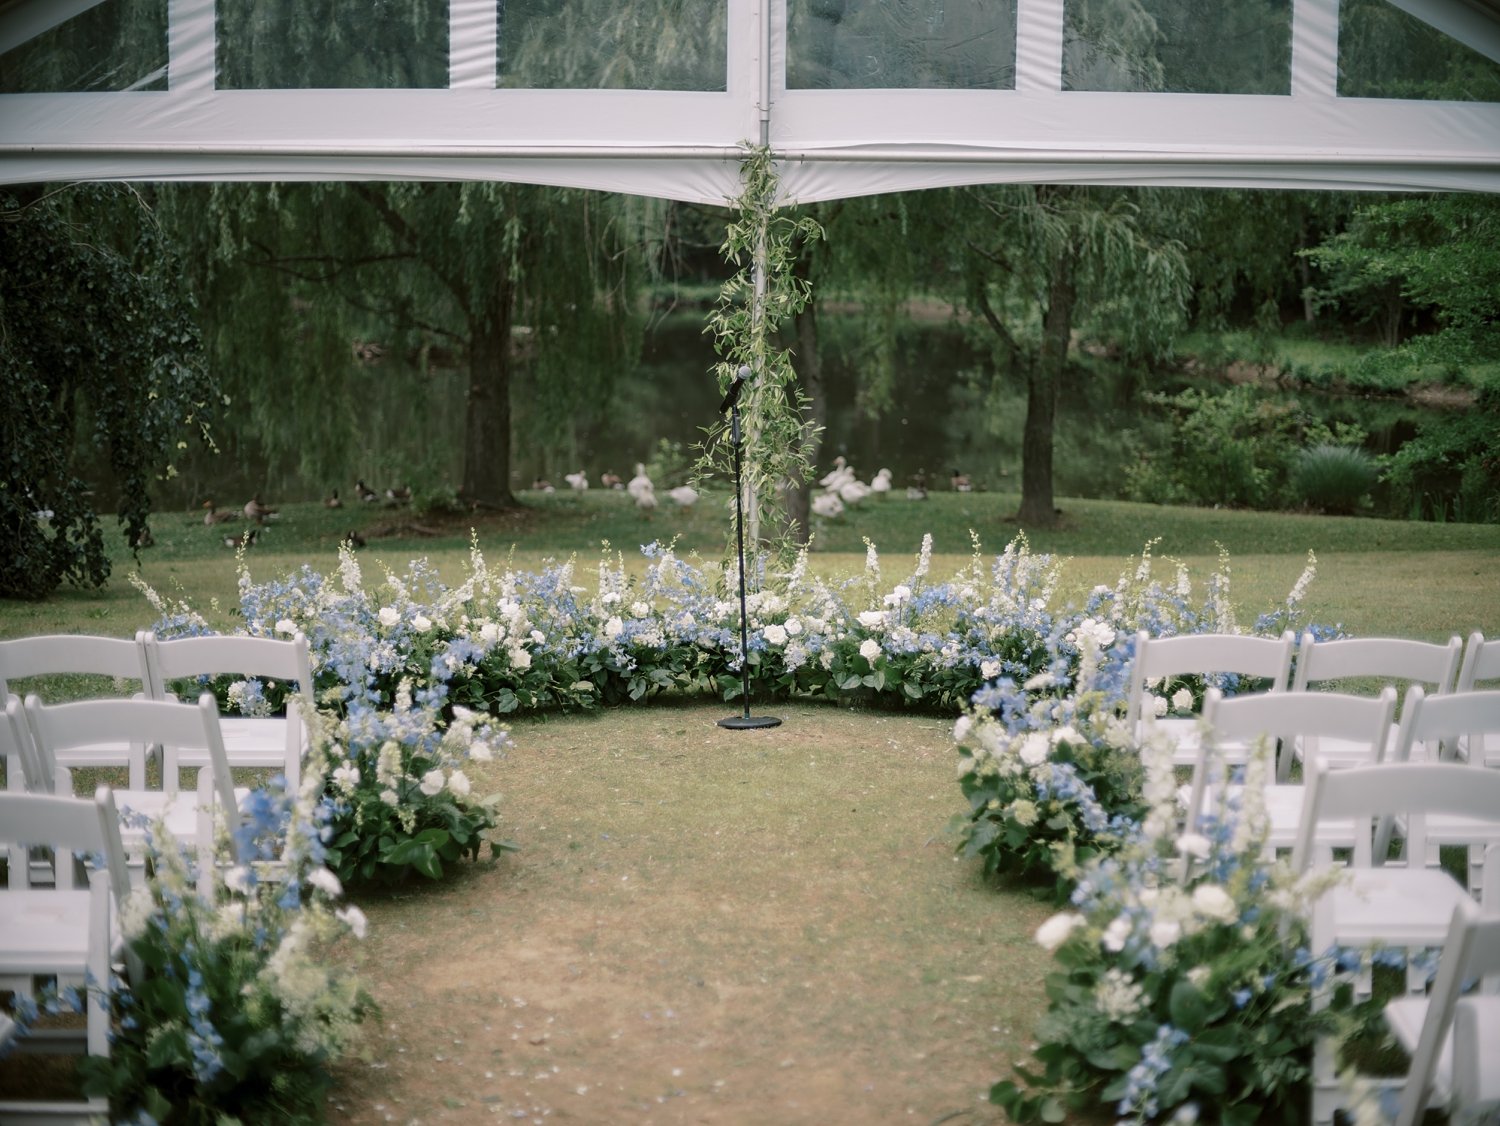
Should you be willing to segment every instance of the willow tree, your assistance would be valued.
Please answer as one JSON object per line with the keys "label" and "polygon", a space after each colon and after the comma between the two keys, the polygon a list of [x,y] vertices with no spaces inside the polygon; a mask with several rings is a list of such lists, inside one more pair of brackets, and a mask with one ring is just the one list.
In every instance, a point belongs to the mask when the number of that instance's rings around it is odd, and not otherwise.
{"label": "willow tree", "polygon": [[988,327],[1000,370],[1018,375],[1026,384],[1027,405],[1022,444],[1022,495],[1018,517],[1023,524],[1046,527],[1056,522],[1053,486],[1054,424],[1057,398],[1076,332],[1083,331],[1114,344],[1127,358],[1144,359],[1166,354],[1183,316],[1190,289],[1182,245],[1175,236],[1174,194],[1060,186],[1025,186],[970,189],[946,196],[957,209],[950,227],[961,234],[962,302]]}
{"label": "willow tree", "polygon": [[172,471],[173,460],[194,433],[206,439],[214,399],[190,305],[172,249],[137,193],[119,187],[74,187],[44,195],[38,190],[0,196],[0,361],[6,403],[0,414],[0,541],[0,596],[42,598],[66,580],[84,586],[103,586],[111,569],[95,507],[113,486],[117,515],[132,548],[148,544],[152,483]]}
{"label": "willow tree", "polygon": [[[178,229],[205,235],[200,277],[216,362],[239,400],[238,419],[274,453],[295,454],[311,472],[330,473],[360,441],[361,409],[355,391],[351,345],[356,335],[376,333],[448,355],[466,372],[460,496],[478,506],[513,506],[510,476],[512,445],[511,389],[518,363],[527,363],[555,421],[586,400],[606,400],[611,379],[634,362],[637,342],[632,294],[637,275],[615,198],[579,192],[506,183],[218,185],[207,196],[186,194],[179,199]],[[408,410],[432,410],[419,384],[413,386]]]}

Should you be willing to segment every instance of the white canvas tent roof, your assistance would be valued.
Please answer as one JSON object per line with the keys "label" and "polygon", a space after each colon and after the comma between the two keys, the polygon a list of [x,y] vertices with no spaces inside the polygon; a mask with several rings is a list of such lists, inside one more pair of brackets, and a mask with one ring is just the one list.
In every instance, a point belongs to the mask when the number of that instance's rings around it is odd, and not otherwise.
{"label": "white canvas tent roof", "polygon": [[[394,31],[377,25],[371,0],[0,0],[0,182],[120,180],[504,179],[722,204],[740,195],[739,161],[750,144],[767,144],[777,159],[784,199],[800,202],[955,184],[1018,182],[1500,191],[1500,0],[1229,0],[585,0],[404,0],[409,19]],[[1481,92],[1414,96],[1397,81],[1372,93],[1355,82],[1358,5],[1420,28],[1463,54]],[[1254,48],[1172,24],[1194,5]]]}

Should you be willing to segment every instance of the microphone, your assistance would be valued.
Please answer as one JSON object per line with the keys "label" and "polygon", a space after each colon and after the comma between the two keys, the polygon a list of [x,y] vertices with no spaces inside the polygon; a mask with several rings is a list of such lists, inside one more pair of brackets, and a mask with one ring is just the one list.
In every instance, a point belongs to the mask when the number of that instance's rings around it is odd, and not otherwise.
{"label": "microphone", "polygon": [[731,383],[719,408],[721,415],[737,405],[743,386],[750,380],[751,370],[748,365],[742,365],[738,368],[735,378]]}

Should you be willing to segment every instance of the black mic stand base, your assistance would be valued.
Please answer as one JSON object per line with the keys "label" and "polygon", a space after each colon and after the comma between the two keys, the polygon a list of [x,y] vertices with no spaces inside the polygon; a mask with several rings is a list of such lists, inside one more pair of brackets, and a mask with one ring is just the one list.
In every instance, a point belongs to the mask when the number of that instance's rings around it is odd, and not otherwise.
{"label": "black mic stand base", "polygon": [[731,729],[751,729],[775,727],[783,723],[780,718],[769,716],[753,716],[746,714],[739,716],[730,716],[716,722],[718,726]]}

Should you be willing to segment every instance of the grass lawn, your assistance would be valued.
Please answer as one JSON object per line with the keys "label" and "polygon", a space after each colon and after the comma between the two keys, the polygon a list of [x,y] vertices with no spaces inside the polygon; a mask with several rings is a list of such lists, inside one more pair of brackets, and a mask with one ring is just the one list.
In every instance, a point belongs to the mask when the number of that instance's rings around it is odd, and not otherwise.
{"label": "grass lawn", "polygon": [[[356,1057],[343,1062],[329,1113],[335,1122],[574,1121],[584,1123],[991,1123],[1002,1117],[979,1099],[1026,1051],[1045,1003],[1040,982],[1050,962],[1030,936],[1052,908],[1025,889],[985,885],[973,865],[954,860],[946,822],[962,808],[947,718],[797,703],[756,706],[786,722],[768,731],[725,731],[714,721],[738,709],[711,701],[681,701],[583,716],[527,716],[514,721],[509,756],[475,770],[475,792],[501,791],[507,832],[522,849],[496,863],[468,866],[446,883],[359,894],[372,935],[345,951],[385,1010]],[[1437,638],[1477,629],[1500,636],[1500,529],[1211,511],[1065,500],[1062,526],[1030,536],[1033,549],[1066,556],[1064,600],[1114,578],[1151,537],[1156,555],[1182,557],[1201,585],[1223,545],[1231,557],[1233,594],[1246,622],[1284,597],[1313,549],[1321,562],[1308,599],[1311,620],[1343,623],[1355,633]],[[476,528],[486,559],[530,568],[577,553],[584,584],[602,538],[632,556],[640,542],[678,537],[680,553],[719,557],[728,527],[721,498],[645,521],[622,494],[528,496],[524,513],[485,518]],[[896,498],[855,510],[845,523],[819,529],[813,567],[843,575],[863,567],[863,535],[879,544],[888,585],[908,573],[925,530],[934,533],[939,577],[967,562],[971,526],[994,555],[1015,535],[1014,496],[940,494],[921,504]],[[255,579],[271,579],[305,563],[329,572],[342,534],[360,529],[366,583],[422,554],[456,580],[467,556],[468,519],[437,525],[400,511],[290,506],[247,557]],[[160,514],[140,572],[167,596],[182,595],[224,627],[234,625],[234,556],[196,514]],[[0,637],[61,630],[128,635],[155,615],[123,577],[134,565],[122,551],[106,591],[64,591],[44,603],[0,602]],[[15,1059],[0,1066],[0,1091],[15,1080]]]}

